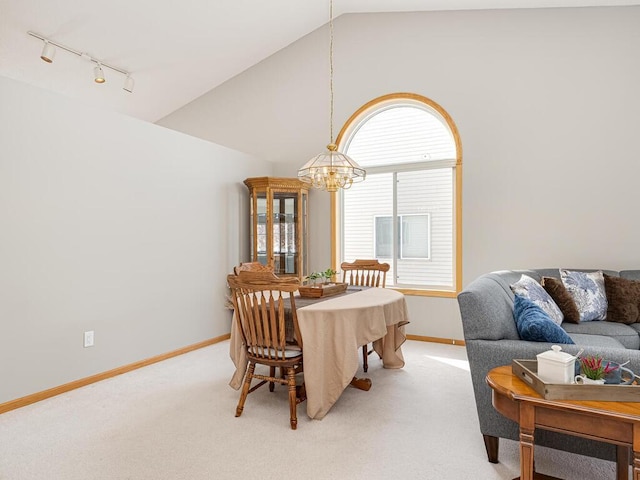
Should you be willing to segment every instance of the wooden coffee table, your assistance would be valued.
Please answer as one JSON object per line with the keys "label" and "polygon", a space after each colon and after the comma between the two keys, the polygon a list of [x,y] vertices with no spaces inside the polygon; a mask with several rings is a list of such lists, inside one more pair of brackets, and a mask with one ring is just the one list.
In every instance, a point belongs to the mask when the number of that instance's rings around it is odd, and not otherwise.
{"label": "wooden coffee table", "polygon": [[640,402],[545,400],[527,384],[512,373],[511,366],[502,366],[491,370],[485,380],[492,390],[492,402],[495,409],[502,414],[518,423],[520,428],[520,452],[521,480],[541,480],[554,478],[534,472],[534,429],[539,428],[611,443],[617,445],[617,467],[616,480],[629,480],[629,470],[630,450],[633,449],[633,480],[640,480]]}

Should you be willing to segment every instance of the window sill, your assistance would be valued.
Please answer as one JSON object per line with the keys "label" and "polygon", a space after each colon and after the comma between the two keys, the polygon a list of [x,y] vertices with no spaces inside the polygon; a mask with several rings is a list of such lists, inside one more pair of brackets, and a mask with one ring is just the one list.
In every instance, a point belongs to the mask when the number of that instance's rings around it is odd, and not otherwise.
{"label": "window sill", "polygon": [[435,297],[452,298],[456,298],[458,293],[454,291],[434,290],[419,289],[401,288],[389,287],[395,290],[409,296],[420,296]]}

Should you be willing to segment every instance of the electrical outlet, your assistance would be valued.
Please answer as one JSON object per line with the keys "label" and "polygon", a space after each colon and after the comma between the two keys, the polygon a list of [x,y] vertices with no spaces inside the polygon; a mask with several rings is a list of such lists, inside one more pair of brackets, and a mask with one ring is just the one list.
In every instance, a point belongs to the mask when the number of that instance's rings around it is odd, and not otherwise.
{"label": "electrical outlet", "polygon": [[90,347],[94,346],[94,331],[88,331],[84,332],[84,347]]}

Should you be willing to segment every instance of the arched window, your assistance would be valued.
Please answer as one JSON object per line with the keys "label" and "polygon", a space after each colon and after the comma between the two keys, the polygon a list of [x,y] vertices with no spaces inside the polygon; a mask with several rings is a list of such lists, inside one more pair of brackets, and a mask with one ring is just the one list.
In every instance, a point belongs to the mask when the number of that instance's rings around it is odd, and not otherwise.
{"label": "arched window", "polygon": [[336,230],[334,254],[335,264],[362,258],[375,258],[392,266],[387,278],[387,286],[392,286],[408,293],[451,296],[460,290],[461,240],[461,145],[455,124],[444,109],[428,98],[413,94],[402,93],[383,96],[364,105],[348,120],[337,138],[339,149],[347,154],[368,171],[366,179],[341,192],[333,211]]}

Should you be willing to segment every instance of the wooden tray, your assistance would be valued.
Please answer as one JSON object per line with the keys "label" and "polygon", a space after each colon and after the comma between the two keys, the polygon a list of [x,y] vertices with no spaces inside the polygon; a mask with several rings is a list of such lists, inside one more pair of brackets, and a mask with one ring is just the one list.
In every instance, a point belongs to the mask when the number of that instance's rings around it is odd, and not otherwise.
{"label": "wooden tray", "polygon": [[636,384],[626,385],[615,384],[595,385],[561,384],[552,384],[546,383],[537,376],[537,360],[530,360],[514,359],[512,362],[512,370],[514,374],[530,386],[545,399],[552,400],[582,400],[605,401],[636,402],[640,402],[640,386]]}
{"label": "wooden tray", "polygon": [[323,285],[313,286],[299,286],[299,292],[301,297],[313,298],[317,298],[330,296],[345,292],[347,290],[348,284],[346,283],[336,283],[334,284]]}

